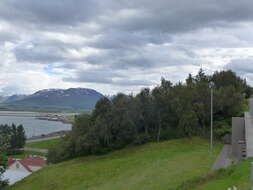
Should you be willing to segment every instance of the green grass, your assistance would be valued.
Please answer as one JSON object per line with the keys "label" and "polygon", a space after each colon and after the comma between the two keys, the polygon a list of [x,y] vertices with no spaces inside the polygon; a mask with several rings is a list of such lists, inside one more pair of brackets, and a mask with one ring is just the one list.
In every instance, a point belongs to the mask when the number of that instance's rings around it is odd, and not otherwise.
{"label": "green grass", "polygon": [[[207,180],[201,180],[191,188],[189,189],[194,190],[220,190],[224,190],[234,186],[238,188],[238,189],[249,190],[251,189],[250,184],[250,169],[251,163],[253,160],[247,160],[241,162],[226,169],[218,171],[212,174],[212,176],[206,176]],[[184,189],[187,190],[187,188]]]}
{"label": "green grass", "polygon": [[58,138],[54,139],[50,139],[48,140],[35,142],[26,144],[25,147],[34,148],[47,149],[51,148],[49,147],[51,146],[58,143],[62,140],[61,138]]}
{"label": "green grass", "polygon": [[47,167],[33,174],[27,178],[13,186],[9,187],[8,190],[28,190],[32,189],[41,190],[84,190],[88,189],[93,190],[161,190],[175,189],[188,180],[203,176],[208,172],[216,157],[221,148],[220,144],[216,145],[214,153],[210,157],[209,150],[209,146],[207,141],[199,138],[187,139],[174,140],[158,143],[150,143],[145,145],[134,147],[130,147],[101,156],[92,156],[75,159]]}
{"label": "green grass", "polygon": [[21,158],[21,159],[25,157],[27,155],[36,155],[46,157],[46,155],[47,154],[38,152],[32,151],[23,151],[19,154],[13,155],[8,156],[8,158]]}

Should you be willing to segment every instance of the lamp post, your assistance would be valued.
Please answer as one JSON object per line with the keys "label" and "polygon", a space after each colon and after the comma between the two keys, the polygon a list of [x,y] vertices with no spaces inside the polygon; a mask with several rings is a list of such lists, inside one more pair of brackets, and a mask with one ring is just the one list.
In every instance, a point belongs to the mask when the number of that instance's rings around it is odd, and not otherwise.
{"label": "lamp post", "polygon": [[214,82],[211,81],[209,84],[209,87],[211,91],[211,104],[210,108],[211,107],[210,122],[210,151],[212,154],[213,150],[213,94],[214,84],[215,86]]}

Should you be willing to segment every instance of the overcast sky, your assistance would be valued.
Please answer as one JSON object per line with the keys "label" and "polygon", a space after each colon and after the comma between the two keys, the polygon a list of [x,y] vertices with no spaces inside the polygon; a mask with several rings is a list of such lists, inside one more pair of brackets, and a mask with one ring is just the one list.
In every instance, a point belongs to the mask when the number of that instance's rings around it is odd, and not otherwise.
{"label": "overcast sky", "polygon": [[105,94],[114,94],[118,92],[135,93],[144,87],[152,87],[158,84],[162,76],[173,82],[183,81],[189,73],[195,74],[202,67],[208,74],[216,70],[231,69],[249,81],[253,86],[253,0],[247,0],[122,0],[0,0],[0,95],[7,95],[19,93],[32,93],[40,89],[51,88],[85,87],[95,89]]}

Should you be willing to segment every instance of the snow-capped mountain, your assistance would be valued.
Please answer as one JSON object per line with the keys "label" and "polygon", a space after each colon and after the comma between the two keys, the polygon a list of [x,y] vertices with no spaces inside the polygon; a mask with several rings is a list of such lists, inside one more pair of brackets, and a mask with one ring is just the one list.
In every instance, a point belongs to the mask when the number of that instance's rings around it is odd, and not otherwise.
{"label": "snow-capped mountain", "polygon": [[24,96],[24,95],[20,96],[16,95],[9,97],[5,100],[4,99],[3,103],[7,103],[11,106],[17,106],[21,107],[22,106],[26,107],[28,107],[26,106],[38,108],[36,107],[47,108],[59,108],[59,111],[64,110],[66,109],[75,111],[84,110],[92,110],[94,107],[98,99],[99,101],[99,99],[104,96],[102,94],[92,89],[84,88],[72,88],[68,89],[47,89],[38,91],[31,95]]}

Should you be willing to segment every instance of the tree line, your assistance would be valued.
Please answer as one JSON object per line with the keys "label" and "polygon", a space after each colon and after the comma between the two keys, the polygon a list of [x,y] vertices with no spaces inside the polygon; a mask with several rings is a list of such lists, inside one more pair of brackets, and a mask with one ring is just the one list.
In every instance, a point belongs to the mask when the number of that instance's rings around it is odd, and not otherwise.
{"label": "tree line", "polygon": [[7,185],[8,183],[8,181],[2,179],[2,176],[6,169],[7,165],[7,156],[10,155],[16,154],[20,152],[20,148],[23,148],[25,144],[26,138],[24,129],[22,125],[15,126],[17,125],[13,124],[11,125],[0,125],[0,189]]}
{"label": "tree line", "polygon": [[130,145],[136,145],[146,143],[152,141],[158,141],[186,137],[199,136],[208,137],[210,133],[210,90],[209,85],[211,81],[214,83],[214,133],[217,139],[230,132],[231,126],[231,117],[236,116],[241,116],[247,108],[247,100],[251,95],[251,87],[241,78],[231,71],[218,71],[211,75],[206,74],[201,69],[196,76],[189,75],[184,83],[180,82],[174,85],[169,81],[162,78],[160,85],[152,89],[146,88],[142,89],[137,95],[127,95],[120,93],[112,98],[104,97],[98,101],[91,115],[83,114],[76,117],[71,132],[66,136],[62,142],[56,145],[49,150],[48,161],[54,163],[75,157],[94,154],[101,154]]}

